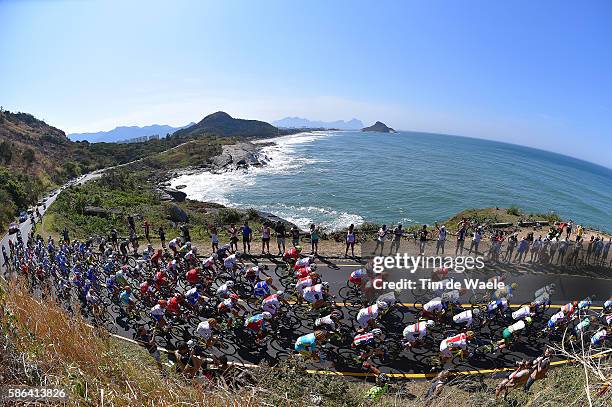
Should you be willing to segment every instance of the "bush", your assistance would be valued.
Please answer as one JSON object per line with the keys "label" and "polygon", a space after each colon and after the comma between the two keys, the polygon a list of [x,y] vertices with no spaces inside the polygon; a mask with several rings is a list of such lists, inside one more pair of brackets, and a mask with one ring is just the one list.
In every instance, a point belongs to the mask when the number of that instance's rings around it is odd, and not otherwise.
{"label": "bush", "polygon": [[515,206],[512,206],[507,209],[507,214],[515,216],[521,216],[522,214],[521,210],[519,207]]}
{"label": "bush", "polygon": [[227,224],[236,223],[240,222],[241,218],[241,214],[237,210],[230,208],[223,208],[219,210],[217,217],[219,224]]}

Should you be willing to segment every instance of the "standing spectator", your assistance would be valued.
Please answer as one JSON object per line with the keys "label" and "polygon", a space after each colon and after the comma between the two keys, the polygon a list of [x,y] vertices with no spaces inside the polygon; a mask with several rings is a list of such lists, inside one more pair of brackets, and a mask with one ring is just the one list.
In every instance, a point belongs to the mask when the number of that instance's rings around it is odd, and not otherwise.
{"label": "standing spectator", "polygon": [[517,249],[517,253],[515,258],[515,262],[518,258],[518,262],[520,265],[525,255],[525,258],[529,248],[529,241],[527,236],[524,236],[522,240],[521,240]]}
{"label": "standing spectator", "polygon": [[590,263],[590,260],[593,253],[594,243],[595,243],[594,238],[596,238],[592,235],[588,244],[587,243],[586,256],[585,263],[588,264]]}
{"label": "standing spectator", "polygon": [[513,233],[507,238],[508,243],[504,257],[505,262],[511,262],[514,251],[515,248],[518,242],[517,233]]}
{"label": "standing spectator", "polygon": [[115,249],[115,252],[118,248],[118,233],[116,229],[114,227],[111,231],[111,243],[114,251]]}
{"label": "standing spectator", "polygon": [[150,226],[147,220],[145,218],[143,226],[145,235],[145,237],[148,243],[150,243]]}
{"label": "standing spectator", "polygon": [[266,221],[262,226],[261,230],[262,238],[262,255],[266,254],[266,250],[267,248],[267,253],[269,256],[270,252],[269,245],[271,234],[270,228],[268,223]]}
{"label": "standing spectator", "polygon": [[219,241],[217,228],[213,225],[210,229],[211,244],[212,252],[215,253],[219,250]]}
{"label": "standing spectator", "polygon": [[352,256],[352,257],[356,256],[354,254],[354,249],[356,238],[355,232],[354,229],[354,224],[351,224],[348,229],[346,237],[346,244],[345,257],[348,257],[348,253],[349,247],[351,248]]}
{"label": "standing spectator", "polygon": [[445,226],[445,225],[438,226],[436,222],[435,226],[438,232],[438,236],[436,246],[436,254],[437,256],[441,249],[441,254],[444,255],[445,251],[445,244],[447,233]]}
{"label": "standing spectator", "polygon": [[578,225],[577,230],[576,238],[576,242],[577,242],[583,239],[582,238],[584,231],[584,227],[583,229],[582,225]]}
{"label": "standing spectator", "polygon": [[402,238],[404,234],[401,223],[400,225],[399,223],[395,229],[394,227],[392,241],[389,253],[390,256],[395,248],[395,253],[397,253],[399,250],[401,242],[401,238]]}
{"label": "standing spectator", "polygon": [[158,234],[160,239],[162,248],[166,249],[166,241],[165,232],[163,226],[160,226],[158,230]]}
{"label": "standing spectator", "polygon": [[294,247],[297,247],[299,245],[300,241],[300,231],[299,229],[295,224],[291,229],[292,243]]}
{"label": "standing spectator", "polygon": [[566,252],[570,244],[569,236],[565,236],[567,237],[562,241],[559,244],[558,252],[557,263],[558,264],[562,265],[563,263]]}
{"label": "standing spectator", "polygon": [[135,224],[134,217],[132,215],[128,215],[127,220],[129,228],[135,232]]}
{"label": "standing spectator", "polygon": [[310,226],[311,251],[311,254],[313,254],[318,257],[318,240],[319,242],[318,229],[317,227],[313,222]]}
{"label": "standing spectator", "polygon": [[477,227],[474,231],[472,235],[472,240],[468,254],[471,254],[473,250],[475,254],[478,255],[478,251],[480,242],[482,237],[482,231],[481,227]]}
{"label": "standing spectator", "polygon": [[66,227],[64,227],[62,231],[62,234],[63,240],[66,245],[70,245],[69,233]]}
{"label": "standing spectator", "polygon": [[570,239],[572,231],[573,226],[573,222],[571,219],[566,226],[566,238],[569,239]]}
{"label": "standing spectator", "polygon": [[388,232],[386,224],[383,224],[381,228],[379,230],[377,234],[376,246],[373,253],[375,253],[378,249],[380,246],[380,255],[382,256],[383,251],[384,249],[384,245]]}
{"label": "standing spectator", "polygon": [[419,252],[421,256],[424,255],[427,242],[428,238],[429,232],[427,229],[427,224],[426,226],[425,223],[419,231]]}
{"label": "standing spectator", "polygon": [[241,229],[243,241],[243,252],[245,253],[249,253],[250,255],[250,251],[251,249],[250,244],[252,236],[252,231],[250,227],[249,226],[248,221],[245,221],[244,224]]}
{"label": "standing spectator", "polygon": [[275,231],[278,249],[278,256],[282,256],[285,250],[285,246],[286,228],[284,224],[280,221],[277,221],[275,228]]}
{"label": "standing spectator", "polygon": [[463,253],[466,235],[467,233],[467,223],[464,218],[464,220],[458,224],[458,230],[456,235],[457,237],[455,256],[464,254]]}
{"label": "standing spectator", "polygon": [[235,224],[232,223],[229,228],[228,232],[230,239],[230,251],[233,253],[237,251],[238,250],[237,246],[238,238],[238,231],[235,225]]}

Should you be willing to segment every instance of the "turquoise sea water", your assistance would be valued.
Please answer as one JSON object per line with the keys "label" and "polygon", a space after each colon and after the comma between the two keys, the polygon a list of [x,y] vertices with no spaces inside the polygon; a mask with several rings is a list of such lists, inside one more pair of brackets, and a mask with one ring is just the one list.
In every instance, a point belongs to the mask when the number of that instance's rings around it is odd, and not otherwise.
{"label": "turquoise sea water", "polygon": [[466,208],[517,205],[527,213],[555,211],[565,218],[571,218],[579,223],[612,231],[612,170],[566,156],[521,146],[464,137],[408,132],[393,134],[350,132],[331,132],[301,134],[274,139],[276,145],[264,147],[263,151],[270,159],[268,166],[219,174],[206,173],[183,175],[173,180],[172,185],[188,185],[184,190],[190,198],[215,202],[242,208],[254,208],[274,213],[304,227],[312,221],[328,228],[339,229],[366,221],[391,224],[432,223],[446,218]]}

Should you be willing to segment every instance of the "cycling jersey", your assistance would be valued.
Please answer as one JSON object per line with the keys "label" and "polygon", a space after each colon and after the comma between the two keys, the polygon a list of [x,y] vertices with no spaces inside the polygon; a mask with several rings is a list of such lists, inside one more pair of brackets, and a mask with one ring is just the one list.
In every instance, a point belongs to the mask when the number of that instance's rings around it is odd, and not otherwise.
{"label": "cycling jersey", "polygon": [[299,256],[299,253],[297,249],[295,248],[291,248],[285,252],[283,257],[286,259],[292,259],[297,260]]}
{"label": "cycling jersey", "polygon": [[197,284],[199,280],[199,273],[197,269],[190,269],[186,274],[186,280],[191,284]]}
{"label": "cycling jersey", "polygon": [[202,262],[202,266],[205,268],[211,268],[214,266],[215,260],[213,256],[209,257]]}
{"label": "cycling jersey", "polygon": [[436,311],[441,311],[445,309],[445,306],[442,301],[441,298],[438,297],[431,300],[425,304],[423,306],[423,310],[427,312],[432,313]]}
{"label": "cycling jersey", "polygon": [[258,266],[252,266],[254,267],[249,267],[249,268],[245,270],[245,276],[247,279],[254,280],[259,279],[260,274],[260,270]]}
{"label": "cycling jersey", "polygon": [[531,316],[531,311],[529,306],[527,305],[526,305],[511,313],[514,320],[521,320],[529,316]]}
{"label": "cycling jersey", "polygon": [[119,296],[119,297],[121,304],[125,305],[129,305],[131,301],[131,294],[126,291],[122,291]]}
{"label": "cycling jersey", "polygon": [[234,302],[231,298],[227,298],[219,304],[217,308],[219,312],[226,313],[230,311],[234,306]]}
{"label": "cycling jersey", "polygon": [[228,270],[233,270],[236,265],[238,261],[238,260],[235,254],[233,254],[224,259],[224,267]]}
{"label": "cycling jersey", "polygon": [[472,310],[466,310],[454,316],[453,317],[453,321],[458,324],[463,324],[464,322],[466,327],[470,327],[472,325],[473,321],[473,317]]}
{"label": "cycling jersey", "polygon": [[224,298],[228,296],[230,291],[228,286],[227,283],[225,283],[223,284],[217,288],[216,293],[218,297]]}
{"label": "cycling jersey", "polygon": [[608,308],[612,307],[612,299],[610,299],[604,302],[604,308]]}
{"label": "cycling jersey", "polygon": [[466,349],[468,341],[466,333],[462,333],[457,335],[447,338],[442,341],[440,345],[440,352],[443,356],[450,357],[452,356],[452,349]]}
{"label": "cycling jersey", "polygon": [[502,299],[492,301],[488,304],[487,309],[488,313],[491,313],[499,309],[503,311],[507,310],[508,308],[508,303],[507,299],[504,298]]}
{"label": "cycling jersey", "polygon": [[314,323],[315,327],[328,327],[332,329],[330,330],[335,330],[336,326],[335,322],[331,316],[332,315],[326,315],[328,316],[321,317],[316,319]]}
{"label": "cycling jersey", "polygon": [[173,297],[168,300],[167,307],[168,312],[175,313],[177,313],[179,310],[180,306],[179,301],[177,297]]}
{"label": "cycling jersey", "polygon": [[189,303],[193,305],[197,303],[200,297],[200,293],[198,292],[197,288],[194,287],[186,292],[185,294],[185,298],[187,299]]}
{"label": "cycling jersey", "polygon": [[427,333],[427,321],[421,321],[414,324],[406,326],[403,331],[403,336],[405,340],[409,342],[413,342],[418,339],[425,337]]}
{"label": "cycling jersey", "polygon": [[444,292],[441,297],[442,301],[452,303],[458,303],[460,298],[460,292],[457,290],[451,290],[453,291]]}
{"label": "cycling jersey", "polygon": [[526,324],[524,320],[520,320],[504,329],[503,334],[503,338],[507,340],[511,338],[514,334],[514,333],[519,331],[525,328]]}
{"label": "cycling jersey", "polygon": [[207,320],[199,323],[196,329],[196,333],[201,336],[204,340],[208,341],[211,338],[212,334],[212,329],[210,326],[209,322]]}
{"label": "cycling jersey", "polygon": [[277,294],[272,294],[264,299],[262,302],[262,309],[265,311],[269,312],[273,315],[275,314],[280,307],[281,304]]}
{"label": "cycling jersey", "polygon": [[372,305],[361,309],[360,310],[357,315],[357,321],[362,328],[365,328],[370,320],[378,318],[379,312],[377,303]]}
{"label": "cycling jersey", "polygon": [[311,272],[313,272],[313,271],[310,266],[306,266],[308,267],[302,267],[295,271],[295,277],[298,279],[304,278],[308,277]]}
{"label": "cycling jersey", "polygon": [[363,269],[360,269],[353,271],[350,276],[349,279],[350,282],[356,284],[361,284],[362,280],[365,275],[365,271]]}
{"label": "cycling jersey", "polygon": [[608,334],[607,330],[604,328],[594,334],[591,339],[591,344],[595,346],[597,346],[605,342],[606,338]]}
{"label": "cycling jersey", "polygon": [[583,299],[585,300],[581,300],[578,304],[578,310],[587,309],[592,305],[592,303],[591,299]]}
{"label": "cycling jersey", "polygon": [[150,310],[150,315],[156,320],[158,321],[164,316],[165,312],[165,310],[161,305],[157,304]]}
{"label": "cycling jersey", "polygon": [[585,319],[576,325],[575,328],[574,327],[576,333],[578,334],[590,326],[590,320],[589,318],[585,318]]}
{"label": "cycling jersey", "polygon": [[92,294],[88,292],[86,295],[86,299],[88,303],[94,305],[92,304],[96,304],[99,302],[99,298],[95,295],[92,295]]}
{"label": "cycling jersey", "polygon": [[245,327],[253,332],[258,332],[264,329],[265,325],[265,319],[263,315],[264,314],[258,314],[248,318],[245,322]]}
{"label": "cycling jersey", "polygon": [[559,311],[550,318],[547,324],[548,328],[553,328],[559,323],[565,319],[565,315],[563,311]]}
{"label": "cycling jersey", "polygon": [[573,303],[569,303],[564,305],[561,307],[561,312],[562,312],[568,316],[570,316],[574,313],[575,309],[575,307]]}
{"label": "cycling jersey", "polygon": [[297,351],[314,351],[316,348],[316,337],[314,333],[309,333],[298,338],[295,343],[294,348]]}
{"label": "cycling jersey", "polygon": [[310,258],[306,257],[306,258],[297,259],[294,266],[296,269],[299,268],[305,267],[310,265]]}
{"label": "cycling jersey", "polygon": [[256,297],[265,297],[270,294],[270,288],[267,282],[265,281],[260,281],[254,286],[253,293]]}
{"label": "cycling jersey", "polygon": [[306,287],[303,291],[303,297],[307,302],[312,303],[316,302],[322,299],[323,299],[323,289],[321,284],[317,284],[317,285],[310,287]]}
{"label": "cycling jersey", "polygon": [[304,278],[298,280],[296,284],[296,290],[301,296],[303,293],[304,289],[313,285],[313,281],[312,278],[308,277],[304,277]]}
{"label": "cycling jersey", "polygon": [[354,347],[359,347],[364,346],[373,345],[376,343],[376,339],[373,333],[369,332],[363,334],[357,335],[354,337],[353,344]]}

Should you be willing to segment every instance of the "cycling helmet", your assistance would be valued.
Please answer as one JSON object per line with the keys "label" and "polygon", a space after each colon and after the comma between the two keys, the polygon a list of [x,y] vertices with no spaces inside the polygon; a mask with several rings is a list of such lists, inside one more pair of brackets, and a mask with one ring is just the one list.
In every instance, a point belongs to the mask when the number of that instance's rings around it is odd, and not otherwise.
{"label": "cycling helmet", "polygon": [[228,297],[230,297],[230,299],[238,300],[239,298],[240,297],[236,294],[232,294]]}
{"label": "cycling helmet", "polygon": [[299,245],[294,247],[296,248],[295,249],[299,252],[303,251],[302,250],[302,247]]}
{"label": "cycling helmet", "polygon": [[518,288],[518,284],[515,282],[511,284],[511,288],[515,290],[516,289]]}
{"label": "cycling helmet", "polygon": [[474,336],[474,332],[472,331],[468,331],[467,330],[466,335],[469,338],[473,338]]}
{"label": "cycling helmet", "polygon": [[317,265],[315,264],[311,264],[310,267],[311,271],[316,271],[317,267]]}
{"label": "cycling helmet", "polygon": [[381,329],[377,328],[376,328],[371,331],[371,332],[373,335],[378,336],[382,335],[382,333],[383,333]]}
{"label": "cycling helmet", "polygon": [[472,315],[475,316],[476,316],[480,315],[481,311],[479,308],[474,308],[472,311]]}
{"label": "cycling helmet", "polygon": [[432,320],[427,320],[426,322],[426,326],[429,327],[433,327],[435,324],[436,323]]}
{"label": "cycling helmet", "polygon": [[283,297],[285,293],[283,293],[285,292],[281,290],[276,292],[277,296],[282,297]]}
{"label": "cycling helmet", "polygon": [[236,259],[237,258],[239,258],[243,255],[239,252],[235,252]]}
{"label": "cycling helmet", "polygon": [[263,312],[262,315],[264,318],[264,319],[268,320],[272,318],[272,314],[271,313],[266,311],[267,312]]}
{"label": "cycling helmet", "polygon": [[380,373],[377,377],[376,381],[380,384],[384,384],[388,382],[389,380],[388,376],[384,373]]}
{"label": "cycling helmet", "polygon": [[213,253],[212,257],[214,258],[212,259],[216,259],[214,260],[218,259],[218,254],[217,253]]}
{"label": "cycling helmet", "polygon": [[382,301],[377,301],[376,304],[378,308],[378,309],[382,310],[386,310],[389,306],[386,302]]}
{"label": "cycling helmet", "polygon": [[125,286],[124,289],[124,291],[129,292],[127,293],[131,292],[131,287],[129,286]]}
{"label": "cycling helmet", "polygon": [[329,290],[329,283],[327,282],[322,282],[321,284],[322,288],[327,290],[328,288]]}
{"label": "cycling helmet", "polygon": [[203,285],[201,284],[196,284],[195,288],[197,289],[195,290],[199,290],[198,291],[203,289]]}
{"label": "cycling helmet", "polygon": [[340,311],[336,310],[335,310],[331,312],[330,317],[333,319],[338,319],[342,318],[342,313]]}
{"label": "cycling helmet", "polygon": [[525,318],[525,321],[527,325],[529,325],[533,322],[532,318],[528,316],[528,317]]}
{"label": "cycling helmet", "polygon": [[234,286],[234,282],[231,280],[230,280],[226,282],[226,286],[229,288],[233,287]]}

